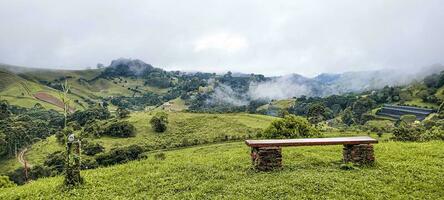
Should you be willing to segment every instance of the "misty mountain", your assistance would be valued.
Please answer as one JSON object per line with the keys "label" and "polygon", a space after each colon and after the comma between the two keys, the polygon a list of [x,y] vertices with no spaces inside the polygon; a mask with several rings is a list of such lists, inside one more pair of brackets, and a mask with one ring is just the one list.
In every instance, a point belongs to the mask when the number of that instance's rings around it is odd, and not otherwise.
{"label": "misty mountain", "polygon": [[303,95],[308,96],[327,96],[337,94],[341,94],[353,92],[359,92],[383,88],[385,86],[399,86],[406,85],[414,81],[419,81],[428,75],[444,70],[444,65],[434,65],[429,67],[419,69],[415,71],[406,72],[399,70],[384,70],[366,71],[348,72],[337,74],[332,74],[324,73],[312,78],[305,77],[298,74],[293,74],[282,76],[269,78],[268,81],[257,83],[251,83],[249,93],[252,99],[286,99],[294,97],[298,97]]}
{"label": "misty mountain", "polygon": [[110,65],[106,68],[102,74],[104,76],[122,76],[126,77],[131,76],[140,76],[146,73],[148,73],[154,70],[155,68],[151,65],[146,63],[141,60],[137,59],[133,59],[121,58],[119,59],[113,60]]}

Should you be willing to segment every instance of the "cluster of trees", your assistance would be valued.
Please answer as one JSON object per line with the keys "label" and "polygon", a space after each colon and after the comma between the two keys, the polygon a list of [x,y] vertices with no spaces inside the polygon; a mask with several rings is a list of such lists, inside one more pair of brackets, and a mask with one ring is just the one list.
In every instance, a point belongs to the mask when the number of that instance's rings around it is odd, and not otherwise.
{"label": "cluster of trees", "polygon": [[440,140],[444,140],[444,120],[426,120],[419,123],[411,123],[403,121],[394,129],[393,134],[393,138],[397,140],[404,141],[417,141]]}
{"label": "cluster of trees", "polygon": [[158,112],[151,118],[150,123],[152,127],[155,132],[165,132],[167,128],[168,120],[168,115],[164,112]]}
{"label": "cluster of trees", "polygon": [[73,122],[73,121],[77,123],[81,126],[84,126],[87,122],[95,120],[105,120],[111,118],[111,115],[108,109],[104,107],[99,106],[95,107],[92,107],[85,110],[79,110],[68,116],[68,122]]}
{"label": "cluster of trees", "polygon": [[145,108],[147,106],[156,106],[160,105],[163,101],[161,96],[152,92],[148,92],[141,95],[143,96],[131,97],[120,96],[118,97],[112,97],[110,101],[113,105],[123,108],[128,109],[137,110],[141,110]]}
{"label": "cluster of trees", "polygon": [[90,137],[95,138],[100,137],[105,135],[108,136],[125,138],[130,137],[134,137],[136,134],[136,130],[135,126],[127,121],[123,121],[115,119],[111,120],[105,121],[103,121],[96,120],[90,121],[85,125],[81,132],[81,136],[85,138]]}
{"label": "cluster of trees", "polygon": [[53,134],[61,130],[63,123],[63,116],[59,113],[53,110],[45,110],[42,106],[38,104],[32,108],[28,109],[20,107],[9,105],[8,102],[3,100],[4,101],[0,101],[0,157],[13,155],[20,149],[40,140],[44,139]]}
{"label": "cluster of trees", "polygon": [[99,165],[107,166],[111,165],[124,163],[132,160],[136,160],[142,158],[142,154],[145,150],[143,148],[137,145],[131,145],[131,146],[112,149],[109,152],[100,154],[96,156],[96,160]]}

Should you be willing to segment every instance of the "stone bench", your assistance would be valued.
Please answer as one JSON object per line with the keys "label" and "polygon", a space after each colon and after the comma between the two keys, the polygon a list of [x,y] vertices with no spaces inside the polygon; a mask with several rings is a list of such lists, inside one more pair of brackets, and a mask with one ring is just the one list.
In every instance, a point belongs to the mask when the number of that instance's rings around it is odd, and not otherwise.
{"label": "stone bench", "polygon": [[343,152],[343,161],[347,163],[349,162],[361,164],[373,164],[375,159],[372,143],[378,143],[377,140],[367,136],[359,136],[357,137],[346,137],[324,138],[291,139],[254,140],[246,140],[245,143],[252,148],[251,155],[253,164],[256,169],[262,171],[267,171],[282,167],[282,153],[281,147],[294,146],[305,146],[328,145],[344,145]]}

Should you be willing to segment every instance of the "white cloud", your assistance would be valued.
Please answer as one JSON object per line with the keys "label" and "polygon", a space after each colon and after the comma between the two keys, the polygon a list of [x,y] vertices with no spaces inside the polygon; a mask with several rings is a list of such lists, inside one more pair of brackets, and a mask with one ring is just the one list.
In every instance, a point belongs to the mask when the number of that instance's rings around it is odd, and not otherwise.
{"label": "white cloud", "polygon": [[247,39],[244,37],[238,34],[226,33],[215,33],[217,34],[212,34],[204,36],[196,40],[194,46],[194,50],[195,52],[199,52],[209,50],[219,50],[225,52],[231,53],[235,53],[244,49],[248,47]]}

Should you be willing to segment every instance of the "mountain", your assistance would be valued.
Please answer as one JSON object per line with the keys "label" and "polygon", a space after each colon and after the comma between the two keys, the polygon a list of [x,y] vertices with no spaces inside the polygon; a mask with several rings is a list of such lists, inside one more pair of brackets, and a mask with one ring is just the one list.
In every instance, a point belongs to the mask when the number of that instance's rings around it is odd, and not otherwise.
{"label": "mountain", "polygon": [[[70,96],[74,101],[72,105],[73,109],[82,109],[94,104],[107,101],[114,105],[132,107],[139,110],[147,106],[157,106],[165,102],[181,97],[188,98],[189,104],[197,103],[204,104],[213,102],[237,106],[246,105],[253,100],[262,100],[269,101],[304,96],[325,96],[355,92],[369,91],[382,88],[387,85],[392,86],[406,85],[416,80],[420,81],[429,74],[443,70],[444,66],[436,65],[410,72],[405,72],[401,70],[384,70],[349,72],[337,74],[330,74],[324,73],[312,78],[305,77],[299,74],[292,74],[275,77],[266,77],[259,75],[240,73],[233,73],[222,75],[210,73],[192,73],[170,72],[153,66],[137,59],[120,58],[112,61],[109,66],[100,69],[78,70],[60,70],[27,68],[8,65],[0,65],[3,75],[1,82],[5,82],[0,87],[0,97],[9,101],[13,104],[30,107],[37,103],[41,103],[44,107],[57,109],[57,105],[50,104],[52,101],[46,101],[36,98],[36,94],[57,97],[62,82],[66,79],[70,81],[72,88]],[[137,103],[132,98],[138,98]]]}

